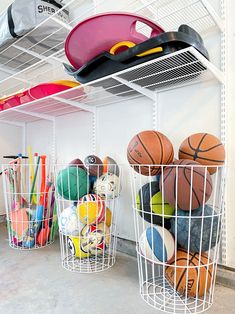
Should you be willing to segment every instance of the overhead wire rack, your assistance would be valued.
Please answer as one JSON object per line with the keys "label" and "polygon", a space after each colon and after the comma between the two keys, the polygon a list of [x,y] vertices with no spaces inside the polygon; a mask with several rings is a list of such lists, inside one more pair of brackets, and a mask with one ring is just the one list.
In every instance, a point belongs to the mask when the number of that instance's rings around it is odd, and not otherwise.
{"label": "overhead wire rack", "polygon": [[[62,63],[67,61],[64,51],[64,41],[72,28],[79,22],[92,14],[109,10],[105,1],[94,1],[92,5],[83,7],[86,1],[78,1],[72,0],[67,3],[65,7],[69,6],[72,13],[76,11],[76,14],[71,14],[71,19],[68,24],[63,22],[56,17],[57,13],[45,20],[34,29],[8,46],[0,49],[0,95],[3,96],[48,80],[48,73],[50,73],[50,79],[66,78],[66,74],[64,73]],[[129,12],[145,15],[161,25],[165,31],[177,30],[181,23],[187,24],[200,33],[204,33],[212,29],[223,30],[223,22],[206,0],[173,0],[169,1],[161,0],[127,0],[124,8],[120,6],[119,11],[126,11],[127,6]],[[56,30],[44,38],[32,44],[32,38],[36,37],[41,33],[43,27],[50,27],[51,23]],[[56,41],[56,45],[48,47],[48,43],[53,41],[54,36],[60,37],[61,41]],[[143,25],[140,25],[140,31],[144,33],[147,31]],[[38,70],[40,67],[40,74]]]}

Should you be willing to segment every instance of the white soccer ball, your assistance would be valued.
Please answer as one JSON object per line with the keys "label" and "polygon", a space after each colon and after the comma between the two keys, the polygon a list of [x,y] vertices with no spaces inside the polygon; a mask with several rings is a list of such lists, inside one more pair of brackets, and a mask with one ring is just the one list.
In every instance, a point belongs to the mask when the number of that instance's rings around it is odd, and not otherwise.
{"label": "white soccer ball", "polygon": [[119,177],[112,173],[107,173],[105,174],[104,174],[98,178],[97,179],[94,184],[94,193],[99,195],[102,199],[112,199],[118,196],[119,196],[121,189],[120,181]]}
{"label": "white soccer ball", "polygon": [[59,226],[60,232],[64,234],[65,235],[77,236],[80,232],[83,227],[83,226],[79,220],[76,209],[76,206],[71,206],[63,210],[59,218]]}

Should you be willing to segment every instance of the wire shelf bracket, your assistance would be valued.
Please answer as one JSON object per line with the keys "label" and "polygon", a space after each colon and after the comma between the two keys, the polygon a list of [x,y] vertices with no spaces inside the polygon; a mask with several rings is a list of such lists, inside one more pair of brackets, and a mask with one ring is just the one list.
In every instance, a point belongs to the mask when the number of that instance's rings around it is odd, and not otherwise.
{"label": "wire shelf bracket", "polygon": [[11,111],[15,111],[23,114],[29,115],[40,119],[48,120],[54,122],[55,118],[49,115],[43,114],[41,113],[31,112],[24,109],[15,109],[15,108]]}
{"label": "wire shelf bracket", "polygon": [[156,97],[154,92],[145,88],[143,88],[136,84],[132,82],[130,82],[118,76],[113,76],[114,79],[125,85],[133,90],[134,90],[147,97],[154,101],[155,101]]}
{"label": "wire shelf bracket", "polygon": [[49,97],[60,102],[62,102],[70,105],[79,109],[93,113],[95,113],[95,109],[93,107],[83,104],[79,103],[75,101],[63,98],[57,96],[53,96],[53,95]]}

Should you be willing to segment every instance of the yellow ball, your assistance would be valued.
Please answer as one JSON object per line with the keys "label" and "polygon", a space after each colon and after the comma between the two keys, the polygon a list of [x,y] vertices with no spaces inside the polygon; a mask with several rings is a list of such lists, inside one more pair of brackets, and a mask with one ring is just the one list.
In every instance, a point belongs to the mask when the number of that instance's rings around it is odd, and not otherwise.
{"label": "yellow ball", "polygon": [[108,208],[106,208],[106,212],[105,221],[107,226],[110,227],[112,223],[112,213],[110,209]]}
{"label": "yellow ball", "polygon": [[82,249],[81,244],[81,237],[69,237],[68,240],[68,248],[72,254],[74,256],[80,258],[80,259],[89,257],[90,256],[89,252],[86,252]]}
{"label": "yellow ball", "polygon": [[98,223],[104,220],[105,210],[105,206],[103,206],[103,204],[98,202],[94,202],[90,201],[91,202],[87,202],[79,204],[77,208],[77,213],[80,220],[83,224],[91,225],[92,224]]}

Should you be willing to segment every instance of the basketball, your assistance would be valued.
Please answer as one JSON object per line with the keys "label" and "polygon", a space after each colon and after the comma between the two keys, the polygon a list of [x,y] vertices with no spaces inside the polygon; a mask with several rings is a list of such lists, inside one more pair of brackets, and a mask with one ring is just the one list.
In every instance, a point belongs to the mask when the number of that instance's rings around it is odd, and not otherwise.
{"label": "basketball", "polygon": [[77,212],[80,220],[83,224],[87,224],[89,225],[93,224],[98,223],[104,220],[105,214],[105,204],[103,200],[102,200],[100,196],[93,194],[88,194],[81,198],[77,208]]}
{"label": "basketball", "polygon": [[73,160],[69,163],[69,166],[79,167],[85,170],[86,170],[86,169],[82,161],[78,158],[77,158]]}
{"label": "basketball", "polygon": [[77,167],[70,166],[58,172],[57,183],[57,190],[60,196],[61,196],[65,199],[73,201],[76,201],[83,196],[88,193],[89,189],[89,182],[88,180],[86,171],[81,168]]}
{"label": "basketball", "polygon": [[174,152],[173,147],[169,139],[163,134],[159,132],[151,130],[147,130],[139,133],[133,137],[128,146],[127,151],[127,158],[130,165],[133,165],[134,170],[144,175],[148,176],[152,176],[156,175],[161,172],[161,167],[157,167],[156,165],[165,164],[170,164],[173,160],[174,156]]}
{"label": "basketball", "polygon": [[112,199],[118,196],[119,196],[121,190],[121,186],[119,177],[114,174],[110,173],[106,173],[97,179],[94,184],[94,193],[99,195],[103,199],[108,199],[106,200]]}
{"label": "basketball", "polygon": [[162,262],[166,262],[172,259],[174,255],[175,251],[175,241],[173,237],[170,232],[166,229],[160,226],[155,226],[157,227],[150,227],[145,230],[141,236],[139,240],[139,245],[140,251],[142,254],[144,256],[149,260],[156,263]]}
{"label": "basketball", "polygon": [[65,208],[62,212],[59,218],[59,231],[65,235],[70,235],[75,236],[79,235],[80,232],[83,226],[79,221],[75,206],[70,206],[72,207]]}
{"label": "basketball", "polygon": [[[184,159],[182,160],[177,160],[173,162],[172,166],[167,166],[165,167],[160,179],[160,189],[163,194],[164,190],[164,197],[167,202],[173,207],[177,207],[178,209],[187,210],[199,208],[203,203],[203,201],[207,202],[211,195],[212,191],[212,180],[210,175],[208,171],[198,163],[191,160]],[[205,199],[203,198],[205,193]]]}
{"label": "basketball", "polygon": [[144,219],[150,223],[152,223],[163,226],[163,218],[164,220],[164,227],[168,229],[170,228],[169,220],[174,213],[175,209],[162,199],[162,193],[160,192],[159,183],[158,181],[152,181],[152,182],[145,184],[139,191],[137,195],[136,202],[137,208],[139,213]]}
{"label": "basketball", "polygon": [[[224,146],[218,138],[213,135],[206,133],[197,133],[190,136],[183,141],[179,149],[179,158],[184,160],[184,158],[193,160],[198,162],[203,165],[208,166],[214,165],[219,166],[223,165],[225,160],[225,150]],[[209,174],[213,174],[217,171],[217,167],[208,167]]]}
{"label": "basketball", "polygon": [[103,173],[108,173],[106,172],[112,173],[118,176],[119,176],[119,168],[116,162],[112,158],[107,156],[107,157],[104,158],[103,163]]}
{"label": "basketball", "polygon": [[[214,247],[219,239],[219,233],[220,231],[218,217],[216,212],[209,206],[205,205],[203,210],[203,207],[196,209],[191,212],[191,219],[189,211],[177,210],[177,219],[172,217],[171,222],[171,230],[180,246],[192,252],[205,252]],[[189,249],[188,246],[188,241],[189,243]]]}
{"label": "basketball", "polygon": [[89,174],[89,175],[98,177],[102,175],[103,173],[103,164],[100,158],[94,155],[90,155],[86,157],[84,161],[86,167]]}
{"label": "basketball", "polygon": [[103,223],[101,223],[97,225],[88,225],[84,227],[81,231],[81,248],[83,252],[85,252],[90,255],[98,255],[103,254],[105,250],[110,243],[110,230],[108,226]]}
{"label": "basketball", "polygon": [[80,259],[89,257],[91,255],[87,252],[83,251],[82,247],[81,246],[81,237],[68,237],[67,244],[68,249],[72,255]]}
{"label": "basketball", "polygon": [[212,262],[205,253],[201,255],[189,252],[189,260],[188,257],[188,252],[183,249],[178,249],[176,257],[168,263],[173,266],[168,266],[166,269],[165,275],[170,285],[182,295],[186,295],[186,286],[187,288],[187,296],[192,297],[203,297],[205,293],[209,290],[212,284],[212,280],[213,267]]}

